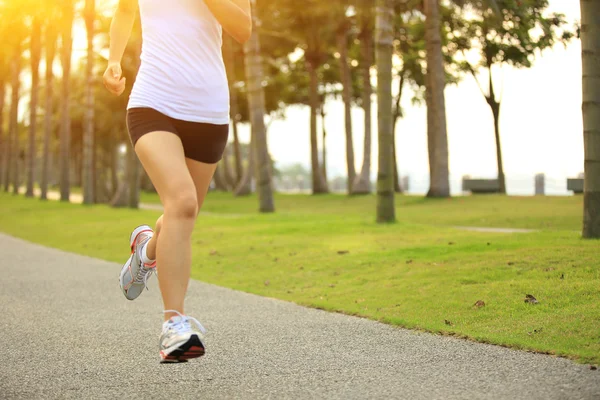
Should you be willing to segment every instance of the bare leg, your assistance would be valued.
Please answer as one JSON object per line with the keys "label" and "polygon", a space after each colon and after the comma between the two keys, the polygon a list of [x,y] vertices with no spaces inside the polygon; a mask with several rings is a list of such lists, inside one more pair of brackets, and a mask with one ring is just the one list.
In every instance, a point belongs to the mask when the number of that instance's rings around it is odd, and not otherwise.
{"label": "bare leg", "polygon": [[162,228],[162,222],[164,214],[158,218],[154,231],[154,235],[150,241],[146,245],[146,254],[150,260],[156,260],[156,252],[158,239],[160,232]]}
{"label": "bare leg", "polygon": [[[198,190],[195,182],[206,183],[205,195],[216,166],[201,163],[185,159],[181,140],[175,135],[168,132],[154,132],[143,136],[136,144],[136,153],[158,192],[165,210],[161,220],[156,223],[160,225],[160,235],[157,235],[155,252],[157,257],[158,279],[165,310],[175,310],[184,314],[184,301],[190,277],[191,263],[191,237],[198,211]],[[175,314],[165,312],[165,320]],[[153,255],[150,247],[147,251],[149,258]]]}

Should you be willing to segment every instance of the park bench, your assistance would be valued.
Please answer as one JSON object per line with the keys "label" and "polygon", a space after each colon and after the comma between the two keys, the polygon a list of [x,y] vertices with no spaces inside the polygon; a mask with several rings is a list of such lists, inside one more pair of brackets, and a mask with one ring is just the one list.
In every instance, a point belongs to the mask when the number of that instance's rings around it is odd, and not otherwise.
{"label": "park bench", "polygon": [[582,178],[568,178],[567,181],[567,190],[572,191],[576,194],[582,194],[584,191],[584,179]]}
{"label": "park bench", "polygon": [[496,179],[472,179],[469,177],[463,177],[462,182],[462,192],[470,192],[473,194],[481,194],[498,193],[500,192],[499,181]]}

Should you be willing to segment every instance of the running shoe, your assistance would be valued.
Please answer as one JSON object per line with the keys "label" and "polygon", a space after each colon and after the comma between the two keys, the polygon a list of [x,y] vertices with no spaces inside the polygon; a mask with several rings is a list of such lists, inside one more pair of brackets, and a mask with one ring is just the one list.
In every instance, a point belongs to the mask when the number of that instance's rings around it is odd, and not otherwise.
{"label": "running shoe", "polygon": [[156,261],[149,264],[142,261],[141,252],[143,247],[153,236],[154,232],[149,226],[145,225],[135,228],[130,237],[130,241],[131,255],[123,267],[120,276],[120,286],[125,296],[129,300],[133,300],[137,298],[147,286],[147,281],[156,270]]}
{"label": "running shoe", "polygon": [[172,310],[167,310],[164,312],[172,312],[178,314],[163,323],[159,347],[160,351],[161,363],[172,363],[185,362],[190,359],[201,357],[205,354],[205,346],[202,340],[206,331],[199,321],[193,318]]}

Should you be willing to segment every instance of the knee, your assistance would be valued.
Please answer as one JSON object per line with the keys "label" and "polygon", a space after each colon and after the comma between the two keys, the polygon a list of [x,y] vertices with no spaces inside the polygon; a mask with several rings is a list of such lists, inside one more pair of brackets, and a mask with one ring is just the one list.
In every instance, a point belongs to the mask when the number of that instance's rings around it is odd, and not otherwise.
{"label": "knee", "polygon": [[196,192],[190,190],[188,191],[184,190],[165,201],[165,213],[178,218],[189,219],[196,219],[198,212],[198,204]]}

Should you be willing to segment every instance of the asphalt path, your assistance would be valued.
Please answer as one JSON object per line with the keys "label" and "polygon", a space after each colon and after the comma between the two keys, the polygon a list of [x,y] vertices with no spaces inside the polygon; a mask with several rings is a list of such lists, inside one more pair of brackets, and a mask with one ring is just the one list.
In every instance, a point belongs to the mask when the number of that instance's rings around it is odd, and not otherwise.
{"label": "asphalt path", "polygon": [[199,319],[208,330],[206,357],[183,364],[173,365],[158,364],[158,340],[162,319],[160,298],[154,276],[149,291],[133,302],[126,301],[118,287],[120,265],[43,247],[0,234],[0,356],[0,399],[107,399],[122,398],[167,399],[557,399],[600,399],[600,371],[563,359],[396,328],[368,320],[306,308],[281,301],[238,292],[195,281],[191,282],[186,311]]}

